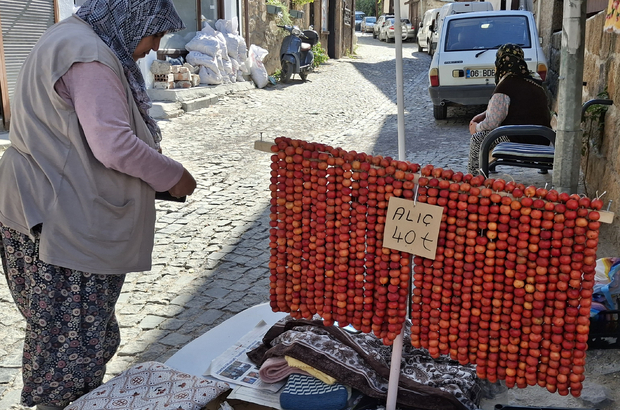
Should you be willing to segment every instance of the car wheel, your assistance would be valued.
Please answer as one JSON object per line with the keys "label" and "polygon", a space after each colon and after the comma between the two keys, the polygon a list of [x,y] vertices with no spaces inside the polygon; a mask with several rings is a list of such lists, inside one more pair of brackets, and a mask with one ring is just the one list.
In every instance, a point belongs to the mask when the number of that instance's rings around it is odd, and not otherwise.
{"label": "car wheel", "polygon": [[446,119],[447,115],[447,106],[445,105],[433,105],[433,114],[435,119],[437,120],[441,120]]}

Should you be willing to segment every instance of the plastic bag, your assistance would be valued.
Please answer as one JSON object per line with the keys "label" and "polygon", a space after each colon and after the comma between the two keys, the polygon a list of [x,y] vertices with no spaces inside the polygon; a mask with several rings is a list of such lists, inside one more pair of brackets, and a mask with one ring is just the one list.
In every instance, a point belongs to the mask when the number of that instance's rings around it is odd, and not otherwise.
{"label": "plastic bag", "polygon": [[222,83],[222,77],[219,73],[212,70],[204,66],[200,66],[199,74],[200,78],[200,83],[203,84],[214,85],[218,85]]}
{"label": "plastic bag", "polygon": [[616,257],[614,258],[602,258],[597,260],[595,275],[595,283],[593,289],[593,302],[597,302],[601,303],[610,310],[617,310],[618,308],[616,299],[614,296],[620,295],[620,274],[617,273],[620,269],[620,258]]}
{"label": "plastic bag", "polygon": [[220,50],[220,41],[216,37],[207,35],[202,32],[197,32],[193,39],[188,42],[185,46],[186,50],[191,51],[197,51],[201,53],[213,56]]}
{"label": "plastic bag", "polygon": [[267,85],[268,81],[268,75],[267,71],[264,66],[263,60],[268,53],[267,50],[256,45],[252,44],[250,47],[249,54],[251,77],[255,84],[259,88],[263,88]]}

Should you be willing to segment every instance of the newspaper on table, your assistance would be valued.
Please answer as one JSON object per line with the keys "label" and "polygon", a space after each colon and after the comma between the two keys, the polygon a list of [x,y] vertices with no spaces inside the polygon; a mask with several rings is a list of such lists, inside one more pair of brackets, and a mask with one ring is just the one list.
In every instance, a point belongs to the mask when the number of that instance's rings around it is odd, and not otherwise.
{"label": "newspaper on table", "polygon": [[275,393],[283,387],[285,383],[284,381],[277,383],[265,383],[259,377],[259,368],[248,358],[246,353],[254,349],[262,344],[262,340],[269,328],[266,322],[261,320],[254,328],[219,356],[213,360],[204,375],[213,377],[231,384],[253,388],[254,389],[267,390]]}
{"label": "newspaper on table", "polygon": [[283,389],[277,392],[271,392],[271,391],[255,389],[242,386],[236,386],[227,396],[228,399],[234,399],[257,404],[279,410],[283,410],[280,404],[280,395]]}

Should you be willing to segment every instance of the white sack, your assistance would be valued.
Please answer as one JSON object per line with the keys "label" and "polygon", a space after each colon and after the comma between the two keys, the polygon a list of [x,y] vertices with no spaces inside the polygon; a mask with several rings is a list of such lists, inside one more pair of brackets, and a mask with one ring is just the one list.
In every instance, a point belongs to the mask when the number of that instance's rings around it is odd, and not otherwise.
{"label": "white sack", "polygon": [[236,16],[229,20],[220,19],[216,21],[215,26],[217,30],[225,34],[230,34],[237,35],[239,34],[238,27],[238,20]]}
{"label": "white sack", "polygon": [[268,74],[266,68],[264,67],[263,60],[268,53],[267,50],[256,45],[252,44],[249,51],[249,58],[251,66],[251,77],[255,84],[259,88],[264,88],[268,83]]}
{"label": "white sack", "polygon": [[239,47],[239,43],[238,36],[231,34],[226,34],[225,37],[226,42],[227,46],[228,54],[231,58],[235,59],[239,59],[238,52]]}
{"label": "white sack", "polygon": [[213,36],[209,36],[202,32],[197,32],[193,39],[188,42],[184,47],[189,51],[197,51],[209,55],[213,56],[217,53],[220,48],[220,41]]}
{"label": "white sack", "polygon": [[189,64],[196,66],[196,65],[203,66],[210,69],[215,72],[220,72],[218,67],[216,58],[212,56],[195,51],[190,51],[186,57]]}
{"label": "white sack", "polygon": [[215,72],[209,68],[204,66],[200,66],[199,74],[200,78],[200,83],[203,84],[214,85],[218,85],[222,83],[222,76],[218,73]]}
{"label": "white sack", "polygon": [[225,37],[223,33],[219,32],[218,31],[214,37],[212,37],[218,41],[218,42],[221,53],[222,59],[227,60],[229,59],[227,45]]}

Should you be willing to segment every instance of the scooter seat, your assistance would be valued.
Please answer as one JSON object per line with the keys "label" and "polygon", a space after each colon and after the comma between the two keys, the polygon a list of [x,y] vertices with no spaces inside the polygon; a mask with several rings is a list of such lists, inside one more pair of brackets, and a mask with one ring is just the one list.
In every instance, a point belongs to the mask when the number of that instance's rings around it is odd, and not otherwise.
{"label": "scooter seat", "polygon": [[301,49],[301,51],[306,52],[306,51],[310,51],[312,49],[312,45],[311,45],[308,43],[302,42]]}

